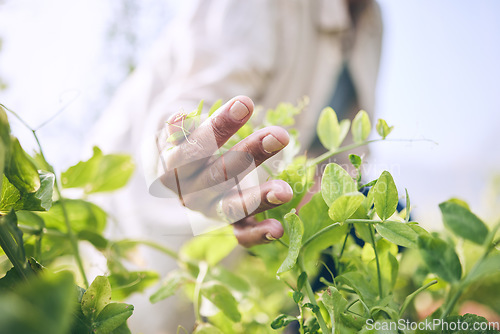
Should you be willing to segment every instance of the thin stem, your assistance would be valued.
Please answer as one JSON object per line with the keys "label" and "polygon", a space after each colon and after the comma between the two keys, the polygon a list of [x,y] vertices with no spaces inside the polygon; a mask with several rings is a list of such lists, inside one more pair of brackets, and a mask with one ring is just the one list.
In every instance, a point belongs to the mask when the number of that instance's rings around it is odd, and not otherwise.
{"label": "thin stem", "polygon": [[381,299],[383,295],[382,285],[381,274],[380,264],[379,260],[378,253],[376,246],[373,228],[370,224],[370,226],[368,226],[370,231],[370,236],[372,244],[374,251],[376,262],[377,270],[379,295]]}
{"label": "thin stem", "polygon": [[194,300],[193,300],[195,316],[197,324],[202,323],[203,321],[200,313],[201,295],[201,285],[202,285],[206,275],[208,271],[208,264],[205,262],[200,262],[199,265],[199,272],[197,277],[196,282],[194,293]]}
{"label": "thin stem", "polygon": [[[311,303],[314,305],[318,306],[313,290],[310,284],[309,279],[306,279],[305,284],[306,292]],[[321,313],[321,312],[318,307],[318,311],[315,314],[321,329],[324,334],[329,333],[329,331]],[[298,261],[299,267],[302,272],[306,272],[302,254],[299,254]]]}
{"label": "thin stem", "polygon": [[415,291],[411,294],[407,296],[401,308],[399,313],[399,317],[401,318],[409,305],[410,305],[413,300],[417,295],[431,286],[439,282],[436,280],[434,280],[421,287]]}
{"label": "thin stem", "polygon": [[133,244],[141,244],[157,250],[176,260],[180,260],[178,254],[174,251],[166,247],[149,240],[139,240],[129,239],[131,240],[125,239],[127,240],[121,240],[120,243],[124,243],[129,242]]}
{"label": "thin stem", "polygon": [[384,139],[376,139],[372,140],[364,141],[360,143],[351,144],[335,150],[329,151],[321,155],[314,159],[313,159],[309,162],[307,167],[315,166],[320,163],[326,160],[327,160],[333,156],[343,152],[351,150],[355,148],[359,147],[375,142],[381,141]]}

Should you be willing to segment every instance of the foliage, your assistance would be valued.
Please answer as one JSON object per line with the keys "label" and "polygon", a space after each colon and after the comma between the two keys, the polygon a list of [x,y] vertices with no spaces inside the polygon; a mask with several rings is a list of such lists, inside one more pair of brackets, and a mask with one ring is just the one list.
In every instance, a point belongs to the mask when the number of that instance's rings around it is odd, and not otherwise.
{"label": "foliage", "polygon": [[[41,146],[34,156],[28,155],[22,148],[17,138],[10,134],[9,122],[4,108],[0,105],[0,195],[0,239],[2,268],[6,268],[3,276],[0,280],[0,332],[5,333],[76,333],[130,333],[125,321],[132,315],[133,305],[111,302],[111,298],[122,299],[136,291],[140,291],[157,279],[157,273],[146,275],[126,271],[120,263],[120,257],[114,246],[120,243],[105,239],[103,234],[107,221],[107,214],[95,204],[83,199],[67,199],[62,196],[61,185],[51,165],[45,159]],[[94,156],[87,161],[81,162],[62,173],[62,188],[74,187],[81,188],[85,194],[117,190],[126,184],[133,171],[133,165],[129,156],[114,154],[104,155],[98,148],[94,148]],[[88,286],[79,247],[80,241],[88,241],[115,265],[110,267],[109,277],[99,276]],[[69,271],[60,271],[56,261],[64,257],[74,258],[81,277],[75,280]],[[125,293],[117,285],[112,292],[110,281],[124,284],[117,277],[133,278],[135,284],[129,284]],[[35,130],[30,129],[37,143],[40,143]],[[13,116],[18,118],[17,114],[9,110]],[[76,282],[88,289],[80,287]]]}
{"label": "foliage", "polygon": [[[416,312],[415,301],[420,293],[431,293],[438,308],[427,320],[440,319],[451,323],[462,319],[455,315],[467,292],[485,277],[499,277],[500,254],[496,248],[496,232],[499,226],[489,227],[462,202],[455,199],[439,204],[447,232],[429,233],[410,218],[410,198],[405,190],[406,209],[397,210],[400,196],[392,175],[386,170],[375,180],[362,185],[362,157],[350,154],[349,159],[356,172],[354,178],[339,164],[329,163],[325,166],[320,189],[306,204],[298,206],[314,181],[314,171],[319,165],[335,155],[372,142],[385,140],[393,128],[383,120],[377,120],[376,129],[380,139],[370,139],[372,124],[367,113],[361,110],[351,123],[347,119],[339,122],[333,109],[325,107],[318,120],[317,135],[327,152],[317,157],[296,156],[282,170],[274,171],[264,166],[270,177],[288,182],[295,191],[291,202],[258,215],[258,219],[277,218],[282,224],[286,233],[281,240],[251,248],[248,254],[240,255],[237,266],[230,272],[219,263],[236,245],[234,236],[224,230],[214,231],[207,236],[192,238],[179,254],[179,268],[169,274],[158,291],[151,296],[152,303],[167,298],[182,290],[192,300],[197,322],[196,333],[266,333],[292,326],[301,333],[381,333],[385,331],[370,329],[368,323],[387,324],[402,320],[423,321]],[[282,104],[267,114],[264,125],[293,126],[292,118],[301,108]],[[458,245],[471,243],[482,255],[475,259],[475,265],[467,267]],[[235,143],[262,126],[249,123],[244,133],[238,133],[230,140]],[[354,144],[341,146],[350,129]],[[466,314],[466,321],[484,322],[484,318]],[[207,314],[201,314],[208,304],[212,310]]]}

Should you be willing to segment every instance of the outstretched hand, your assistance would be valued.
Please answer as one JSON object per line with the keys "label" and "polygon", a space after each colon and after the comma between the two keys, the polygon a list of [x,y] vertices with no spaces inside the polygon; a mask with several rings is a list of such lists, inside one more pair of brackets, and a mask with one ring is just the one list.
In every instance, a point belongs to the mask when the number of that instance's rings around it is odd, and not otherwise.
{"label": "outstretched hand", "polygon": [[283,235],[283,228],[276,219],[268,219],[258,223],[253,215],[280,205],[291,200],[293,194],[290,186],[285,181],[273,180],[258,184],[245,185],[244,177],[265,161],[276,154],[288,144],[289,136],[286,130],[280,127],[272,126],[258,130],[235,145],[222,155],[217,155],[218,150],[249,120],[254,109],[254,105],[251,99],[245,96],[237,96],[219,108],[213,115],[202,122],[198,128],[184,129],[187,114],[176,114],[169,118],[166,129],[169,136],[182,130],[186,136],[173,136],[177,139],[174,148],[163,151],[161,157],[165,172],[161,178],[162,183],[170,189],[176,192],[184,206],[202,213],[209,217],[222,219],[229,223],[234,223],[234,233],[240,244],[247,247],[277,239]]}

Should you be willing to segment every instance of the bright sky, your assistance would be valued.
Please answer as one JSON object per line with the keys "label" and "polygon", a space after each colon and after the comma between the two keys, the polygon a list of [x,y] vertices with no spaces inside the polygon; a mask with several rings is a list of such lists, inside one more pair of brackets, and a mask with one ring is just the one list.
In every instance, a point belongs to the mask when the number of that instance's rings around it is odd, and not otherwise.
{"label": "bright sky", "polygon": [[[483,195],[492,173],[500,173],[500,161],[498,132],[500,125],[500,90],[497,82],[500,77],[500,0],[380,0],[385,25],[384,48],[378,91],[377,115],[396,127],[391,138],[431,139],[437,142],[438,146],[426,142],[400,143],[378,143],[373,146],[370,170],[373,174],[387,168],[392,172],[401,191],[408,187],[418,220],[428,223],[439,220],[438,203],[454,195],[470,201],[474,210],[489,213]],[[53,0],[7,0],[0,7],[0,36],[3,40],[3,48],[0,52],[0,75],[9,85],[9,89],[0,93],[0,101],[15,109],[34,127],[72,100],[65,113],[40,131],[51,160],[62,169],[80,159],[82,140],[90,125],[105,105],[111,89],[124,77],[123,69],[115,63],[119,43],[109,44],[107,37],[111,18],[118,8],[100,0],[75,1]],[[158,5],[159,1],[142,1],[133,22],[136,35],[141,37],[131,55],[139,59],[175,11],[176,2],[171,0]]]}

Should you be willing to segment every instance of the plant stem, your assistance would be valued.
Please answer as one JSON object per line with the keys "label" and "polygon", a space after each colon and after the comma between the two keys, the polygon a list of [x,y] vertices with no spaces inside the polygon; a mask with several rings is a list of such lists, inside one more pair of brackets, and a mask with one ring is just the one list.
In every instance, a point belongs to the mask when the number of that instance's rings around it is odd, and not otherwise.
{"label": "plant stem", "polygon": [[311,160],[307,167],[315,166],[320,163],[328,159],[337,154],[354,149],[355,148],[359,147],[375,142],[381,141],[384,139],[373,139],[375,140],[370,140],[345,146],[341,148],[339,148],[335,150],[329,151],[321,155],[316,158]]}
{"label": "plant stem", "polygon": [[199,272],[197,277],[196,282],[194,293],[194,298],[193,300],[195,316],[197,324],[202,323],[203,321],[200,313],[201,295],[201,286],[203,282],[208,271],[208,264],[205,262],[200,262],[199,265]]}
{"label": "plant stem", "polygon": [[383,293],[382,286],[381,273],[380,264],[379,260],[378,253],[376,246],[373,228],[373,226],[369,225],[370,235],[371,240],[374,251],[376,262],[377,270],[379,295],[382,300]]}
{"label": "plant stem", "polygon": [[[306,279],[305,282],[306,293],[307,293],[309,299],[312,304],[318,306],[318,310],[315,314],[321,329],[324,334],[329,333],[329,331],[325,322],[322,315],[316,300],[314,293],[310,284],[309,279]],[[302,254],[299,254],[298,261],[299,267],[302,272],[306,272]]]}

